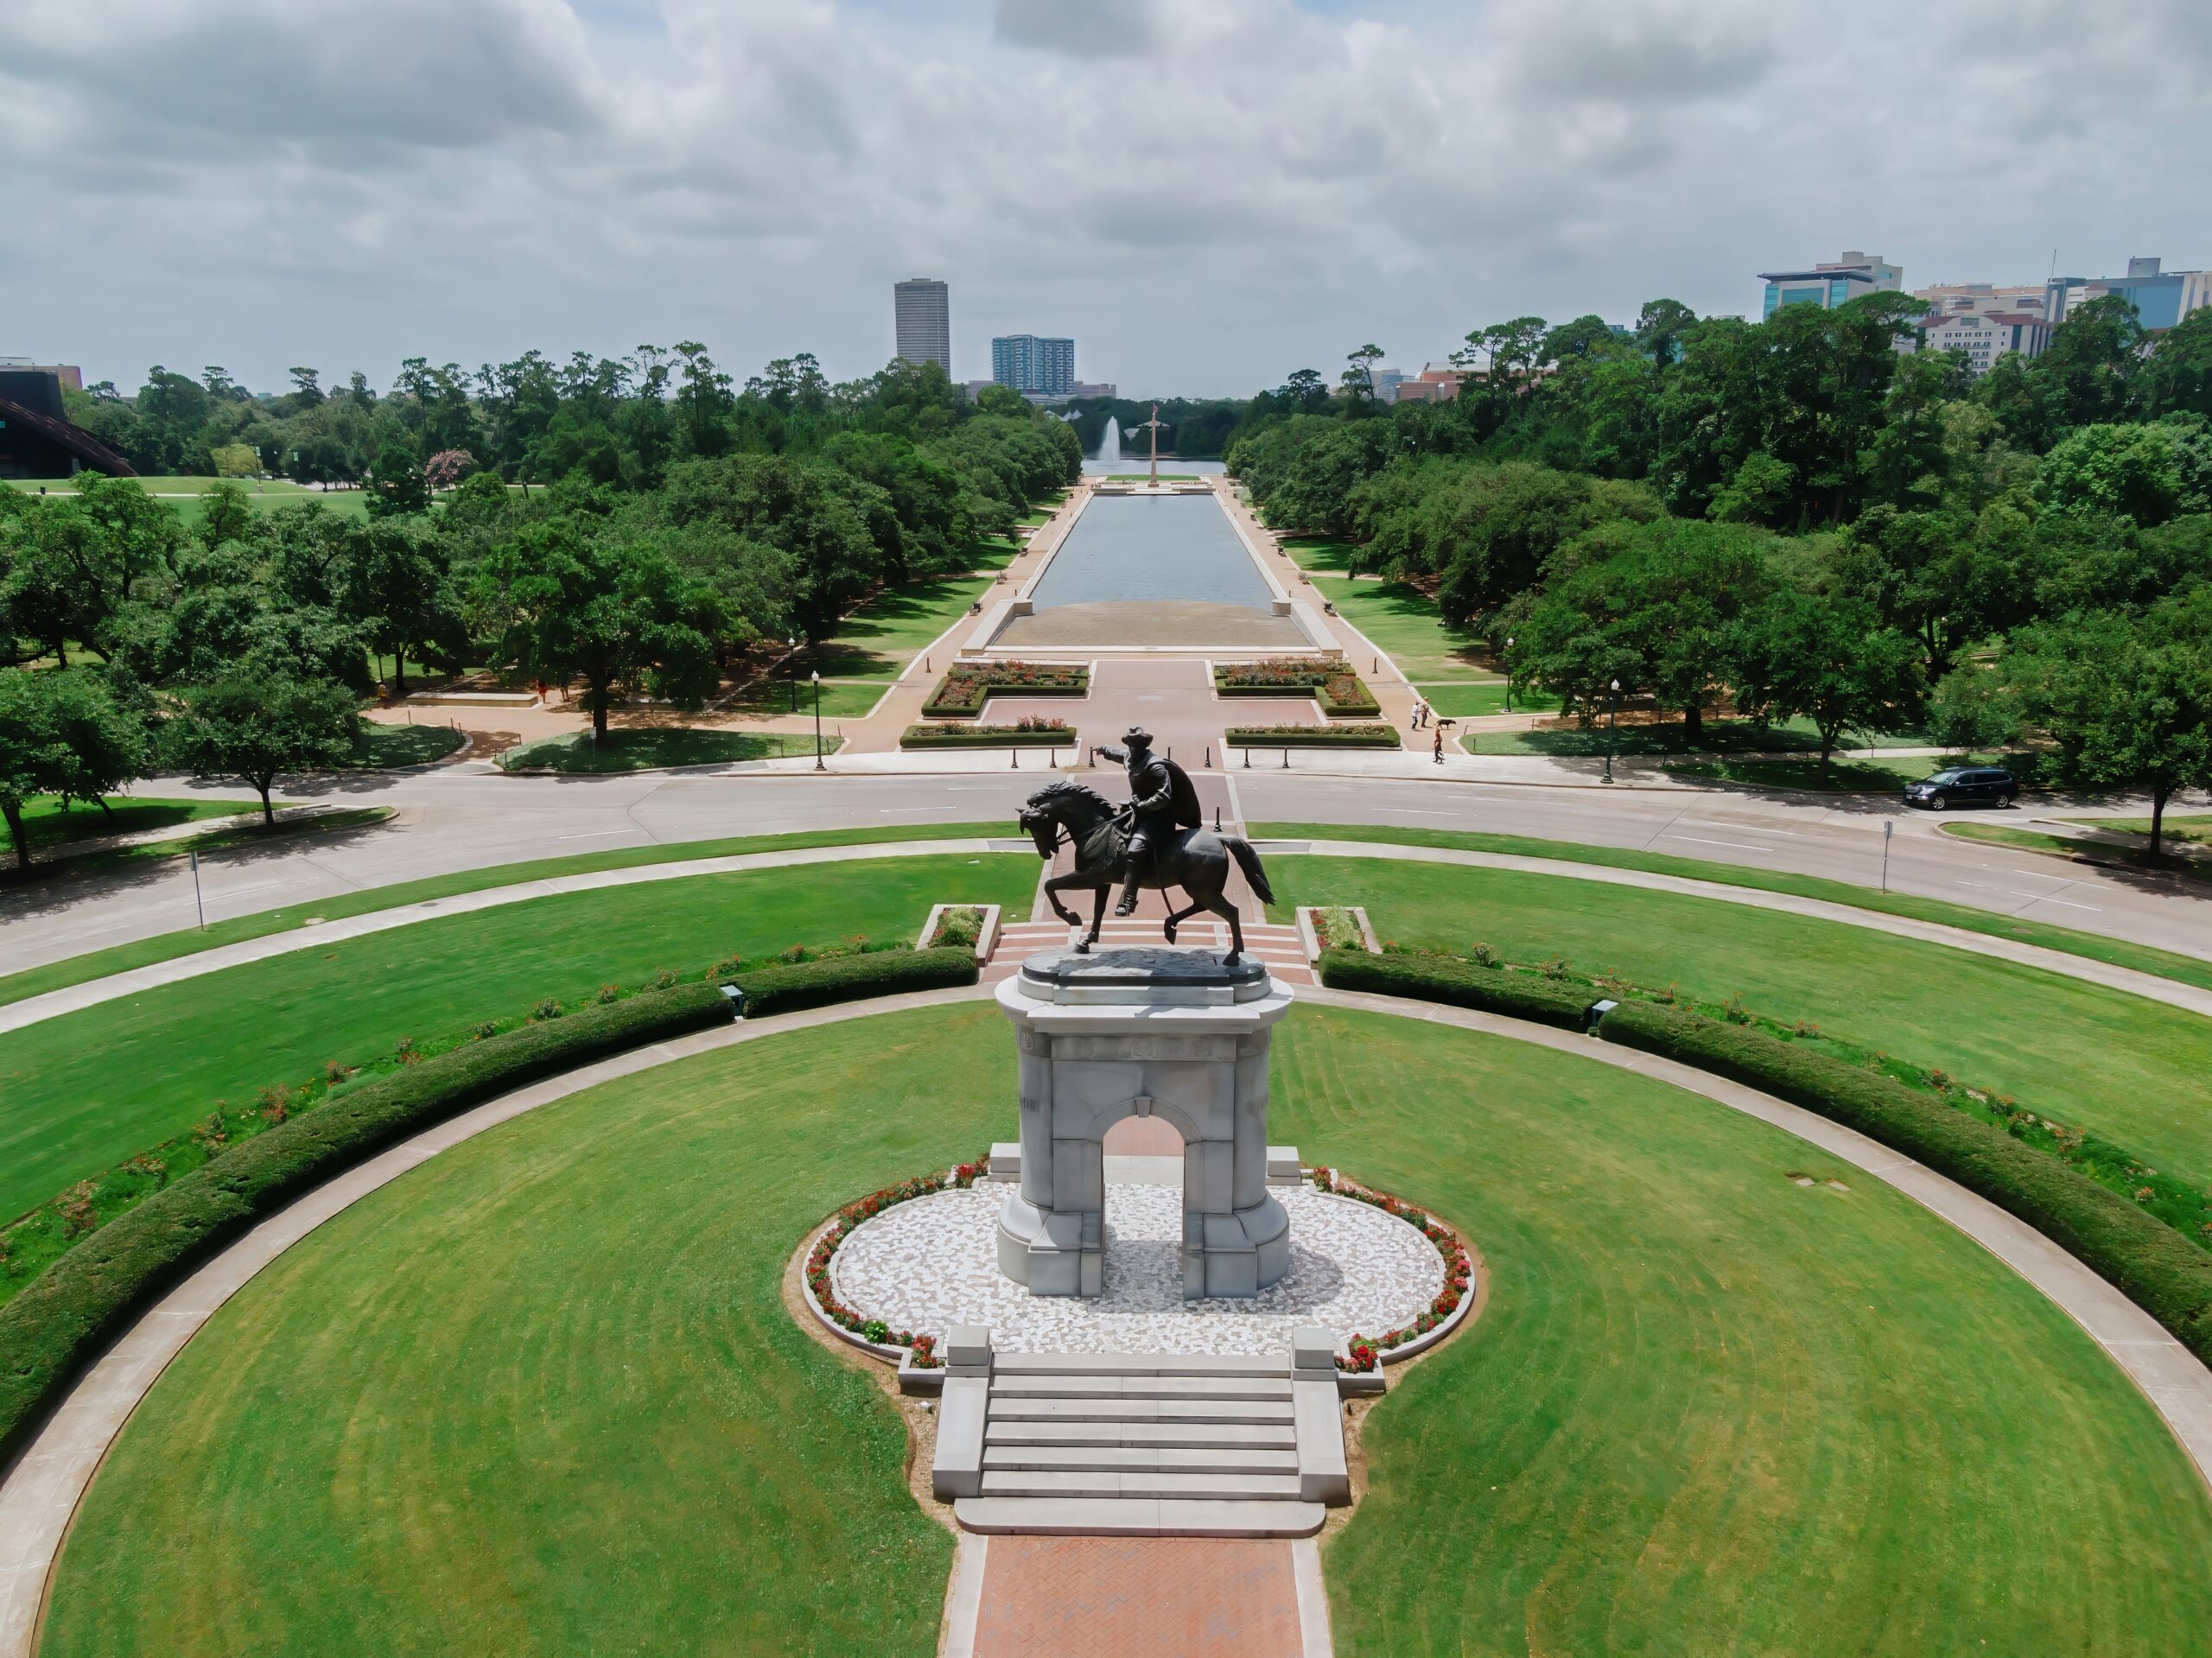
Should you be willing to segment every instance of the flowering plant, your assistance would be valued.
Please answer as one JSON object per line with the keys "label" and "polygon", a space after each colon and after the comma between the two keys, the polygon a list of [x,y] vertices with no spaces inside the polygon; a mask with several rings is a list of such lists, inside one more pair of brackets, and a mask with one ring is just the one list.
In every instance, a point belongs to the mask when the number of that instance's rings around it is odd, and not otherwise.
{"label": "flowering plant", "polygon": [[948,1189],[969,1190],[988,1170],[988,1154],[943,1172],[910,1178],[875,1191],[842,1208],[810,1250],[804,1276],[812,1299],[829,1320],[870,1342],[908,1348],[915,1368],[933,1369],[943,1363],[935,1352],[936,1337],[893,1329],[879,1319],[868,1318],[838,1301],[832,1293],[830,1264],[838,1247],[862,1222],[896,1204]]}
{"label": "flowering plant", "polygon": [[1391,1194],[1376,1191],[1344,1180],[1336,1170],[1319,1166],[1310,1177],[1319,1190],[1372,1205],[1415,1227],[1435,1246],[1445,1264],[1445,1284],[1427,1308],[1410,1324],[1370,1337],[1354,1331],[1347,1340],[1347,1356],[1338,1357],[1338,1369],[1348,1374],[1372,1373],[1380,1363],[1378,1350],[1389,1350],[1438,1328],[1452,1318],[1472,1289],[1473,1269],[1471,1257],[1457,1236],[1425,1212]]}

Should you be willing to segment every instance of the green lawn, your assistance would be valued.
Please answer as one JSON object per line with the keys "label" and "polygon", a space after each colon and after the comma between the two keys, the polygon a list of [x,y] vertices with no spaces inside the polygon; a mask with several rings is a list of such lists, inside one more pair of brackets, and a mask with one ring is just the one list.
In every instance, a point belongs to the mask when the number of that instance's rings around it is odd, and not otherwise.
{"label": "green lawn", "polygon": [[[793,715],[810,715],[815,709],[814,689],[803,670],[796,682],[784,675],[750,684],[729,704],[734,711],[748,716],[767,718]],[[883,683],[849,683],[825,679],[820,686],[820,710],[824,719],[862,718],[869,713],[887,690]]]}
{"label": "green lawn", "polygon": [[[1796,720],[1761,726],[1753,721],[1707,717],[1697,745],[1688,744],[1679,717],[1659,724],[1619,723],[1612,728],[1612,752],[1623,755],[1818,752],[1818,734],[1808,721]],[[1602,757],[1608,746],[1608,723],[1602,710],[1592,726],[1531,731],[1484,733],[1465,739],[1470,753]],[[1916,756],[1878,762],[1904,765],[1906,775],[1921,778],[1948,765],[2010,764],[2024,776],[2032,772],[2032,755],[1999,753],[1988,756]],[[1926,747],[1921,732],[1907,730],[1869,740],[1855,733],[1842,747]]]}
{"label": "green lawn", "polygon": [[[1490,1305],[1469,1334],[1403,1375],[1365,1424],[1370,1490],[1325,1558],[1339,1652],[1374,1655],[1546,1653],[2160,1655],[2189,1650],[2212,1617],[2212,1503],[2163,1424],[2088,1338],[2023,1282],[1915,1204],[1773,1130],[1646,1079],[1521,1044],[1376,1016],[1303,1009],[1280,1029],[1274,1070],[1276,1137],[1427,1203],[1468,1229],[1490,1273]],[[782,1267],[806,1227],[843,1199],[1012,1132],[1014,1049],[995,1008],[981,1005],[777,1037],[604,1086],[494,1128],[353,1206],[243,1288],[163,1375],[98,1475],[60,1565],[42,1651],[67,1655],[489,1651],[926,1655],[934,1651],[951,1541],[906,1496],[904,1432],[877,1387],[796,1328],[778,1293]],[[1850,1192],[1796,1186],[1794,1171],[1845,1176]]]}
{"label": "green lawn", "polygon": [[[2169,812],[2164,816],[2161,824],[2164,839],[2200,845],[2212,845],[2212,814]],[[2152,821],[2146,816],[2133,818],[2074,817],[2064,821],[2115,832],[2149,836]]]}
{"label": "green lawn", "polygon": [[448,755],[462,745],[463,733],[448,725],[431,723],[389,724],[365,720],[360,723],[361,739],[357,750],[357,764],[365,767],[389,768],[429,764]]}
{"label": "green lawn", "polygon": [[0,1217],[10,1217],[191,1127],[218,1099],[243,1103],[265,1085],[303,1082],[333,1059],[348,1065],[391,1054],[399,1039],[460,1035],[479,1020],[523,1014],[544,996],[573,1004],[608,981],[635,988],[664,968],[696,976],[727,956],[760,956],[795,943],[827,943],[855,935],[911,940],[934,901],[999,903],[1027,912],[1038,872],[1033,853],[965,857],[950,854],[673,880],[529,900],[235,967],[0,1033]]}
{"label": "green lawn", "polygon": [[2212,880],[2212,861],[2166,853],[2154,865],[2148,856],[2147,842],[2139,848],[2117,843],[2101,843],[2000,824],[1972,821],[1949,821],[1941,824],[1941,832],[1952,837],[2069,858],[2084,855],[2107,863],[2178,874],[2187,878]]}
{"label": "green lawn", "polygon": [[1541,692],[1516,689],[1511,709],[1505,707],[1505,681],[1499,680],[1465,683],[1420,683],[1414,688],[1440,715],[1456,719],[1524,712],[1552,712],[1559,707],[1558,699]]}
{"label": "green lawn", "polygon": [[[737,762],[814,753],[813,734],[773,734],[718,728],[661,727],[628,728],[612,728],[604,740],[594,741],[588,731],[536,740],[507,751],[500,762],[507,770],[537,767],[569,773],[607,774],[653,768]],[[833,734],[823,734],[823,752],[833,752],[837,743]]]}
{"label": "green lawn", "polygon": [[[1300,569],[1339,574],[1349,572],[1356,549],[1351,543],[1315,537],[1287,537],[1281,543],[1282,549]],[[1338,590],[1333,584],[1323,590],[1324,596],[1332,596]]]}
{"label": "green lawn", "polygon": [[1824,774],[1815,759],[1725,759],[1706,761],[1686,761],[1663,768],[1670,776],[1715,779],[1758,787],[1838,793],[1893,793],[1905,782],[1927,777],[1937,764],[1924,757],[1877,758],[1865,760],[1834,759]]}
{"label": "green lawn", "polygon": [[188,823],[229,816],[258,810],[258,801],[111,796],[109,810],[78,801],[64,806],[55,797],[34,797],[26,803],[23,812],[25,829],[35,851],[81,841],[171,828]]}
{"label": "green lawn", "polygon": [[1316,591],[1395,663],[1402,674],[1412,683],[1479,681],[1496,677],[1495,670],[1477,664],[1470,655],[1481,643],[1466,632],[1446,627],[1434,601],[1405,583],[1362,580],[1316,584]]}
{"label": "green lawn", "polygon": [[300,929],[309,916],[330,920],[524,882],[575,874],[810,847],[987,837],[1009,832],[1005,823],[887,824],[657,844],[487,867],[319,899],[308,905],[260,912],[214,923],[207,928],[174,931],[84,953],[0,976],[0,1005],[137,968],[270,934]]}
{"label": "green lawn", "polygon": [[[1335,824],[1303,822],[1261,822],[1247,826],[1255,837],[1293,841],[1323,839],[1461,848],[1668,874],[1752,890],[1788,893],[2021,941],[2212,990],[2212,962],[2116,938],[1914,895],[1880,892],[1872,886],[1626,848],[1476,831],[1433,830],[1366,824]],[[9,999],[6,979],[0,979],[0,1002]]]}
{"label": "green lawn", "polygon": [[907,660],[930,645],[976,602],[995,588],[995,581],[983,577],[968,576],[915,581],[887,589],[849,619],[834,638],[804,664],[810,671],[817,666],[826,677],[884,679],[895,677]]}
{"label": "green lawn", "polygon": [[2170,1007],[2019,965],[1830,922],[1547,874],[1359,859],[1281,855],[1269,861],[1281,919],[1297,904],[1364,904],[1382,940],[1463,951],[1479,940],[1517,963],[1567,957],[1576,969],[1682,991],[1713,1003],[1738,994],[1752,1011],[1786,1021],[1804,1019],[1835,1038],[1955,1074],[1966,1084],[2011,1094],[2062,1121],[2089,1127],[2192,1185],[2212,1185],[2212,1020]]}

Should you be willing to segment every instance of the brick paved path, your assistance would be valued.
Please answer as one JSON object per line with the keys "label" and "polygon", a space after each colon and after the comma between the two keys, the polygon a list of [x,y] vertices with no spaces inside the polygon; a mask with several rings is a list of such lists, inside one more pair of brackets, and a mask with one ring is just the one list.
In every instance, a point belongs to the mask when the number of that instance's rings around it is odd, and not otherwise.
{"label": "brick paved path", "polygon": [[1298,1658],[1302,1650],[1291,1544],[1285,1540],[1004,1536],[990,1539],[973,1650],[974,1658]]}

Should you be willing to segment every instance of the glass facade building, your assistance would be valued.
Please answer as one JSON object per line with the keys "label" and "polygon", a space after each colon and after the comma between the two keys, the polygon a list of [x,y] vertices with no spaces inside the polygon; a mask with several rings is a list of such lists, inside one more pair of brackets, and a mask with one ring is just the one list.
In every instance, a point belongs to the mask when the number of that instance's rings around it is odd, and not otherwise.
{"label": "glass facade building", "polygon": [[1075,384],[1075,343],[1071,338],[1018,334],[992,339],[992,376],[994,383],[1027,395],[1064,397],[1071,395]]}
{"label": "glass facade building", "polygon": [[897,357],[914,365],[934,361],[950,376],[951,370],[949,323],[949,289],[943,280],[918,278],[898,282],[893,287]]}
{"label": "glass facade building", "polygon": [[1867,293],[1898,290],[1903,270],[1879,257],[1847,250],[1837,262],[1819,264],[1806,269],[1759,273],[1765,285],[1762,318],[1770,318],[1785,306],[1807,302],[1833,309]]}

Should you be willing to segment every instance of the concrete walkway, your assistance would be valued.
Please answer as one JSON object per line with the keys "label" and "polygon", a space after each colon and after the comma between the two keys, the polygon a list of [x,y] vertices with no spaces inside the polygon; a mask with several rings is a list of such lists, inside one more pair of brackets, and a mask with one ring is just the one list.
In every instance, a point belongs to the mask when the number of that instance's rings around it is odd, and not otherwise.
{"label": "concrete walkway", "polygon": [[[531,1110],[619,1078],[758,1039],[884,1013],[983,1000],[992,993],[982,986],[887,997],[706,1031],[608,1059],[515,1091],[425,1131],[315,1189],[231,1245],[139,1318],[81,1379],[0,1485],[0,1658],[32,1658],[45,1598],[70,1521],[107,1451],[167,1365],[225,1301],[271,1261],[334,1215],[437,1153]],[[2125,1296],[2033,1229],[1939,1174],[1861,1135],[1774,1097],[1672,1061],[1531,1023],[1438,1005],[1314,988],[1298,992],[1306,1003],[1410,1018],[1530,1043],[1669,1083],[1784,1130],[1904,1192],[1993,1253],[2075,1320],[2145,1394],[2204,1477],[2212,1482],[2212,1372]],[[948,1588],[947,1636],[967,1629],[970,1652],[1017,1648],[981,1646],[989,1578],[983,1555],[962,1553]],[[1322,1608],[1316,1564],[1313,1587],[1299,1599]]]}

